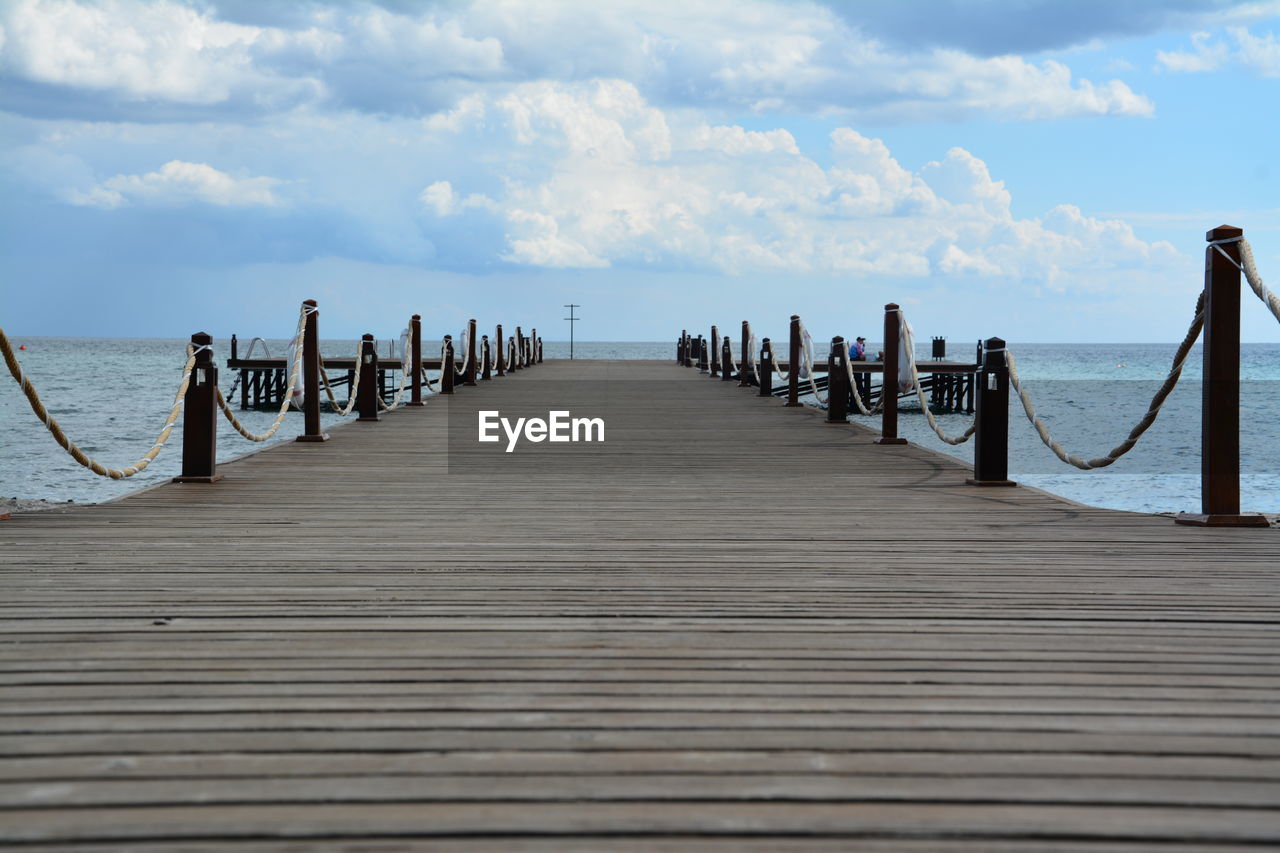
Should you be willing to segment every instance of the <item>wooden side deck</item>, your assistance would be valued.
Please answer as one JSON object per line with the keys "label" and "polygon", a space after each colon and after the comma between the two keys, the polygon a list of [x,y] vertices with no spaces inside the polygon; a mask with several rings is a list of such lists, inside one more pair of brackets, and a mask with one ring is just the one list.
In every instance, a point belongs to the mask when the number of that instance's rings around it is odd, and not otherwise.
{"label": "wooden side deck", "polygon": [[217,486],[166,485],[111,504],[24,516],[0,524],[0,842],[11,849],[250,850],[1078,851],[1239,850],[1280,846],[1280,531],[1177,527],[1168,519],[1079,507],[1033,490],[965,487],[965,468],[919,448],[873,446],[867,433],[663,362],[552,362],[462,391],[457,400],[536,408],[543,380],[582,378],[585,414],[593,395],[627,417],[608,426],[632,451],[599,455],[598,465],[500,476],[452,471],[445,456],[446,401],[335,429],[326,445],[285,444],[223,467]]}

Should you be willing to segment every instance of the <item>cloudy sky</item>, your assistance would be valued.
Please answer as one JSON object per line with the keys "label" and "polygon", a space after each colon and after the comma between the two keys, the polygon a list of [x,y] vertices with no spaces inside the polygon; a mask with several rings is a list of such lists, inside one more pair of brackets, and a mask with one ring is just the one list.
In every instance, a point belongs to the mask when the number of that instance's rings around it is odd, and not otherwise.
{"label": "cloudy sky", "polygon": [[[1182,336],[1202,280],[1204,231],[1223,222],[1246,228],[1265,278],[1280,280],[1280,0],[527,0],[337,2],[0,0],[0,253],[4,280],[0,322],[11,334],[163,337],[198,331],[286,337],[300,298],[320,299],[325,336],[392,335],[417,311],[433,333],[456,329],[467,317],[540,327],[548,340],[566,337],[563,303],[581,303],[581,339],[661,341],[714,322],[781,332],[790,313],[802,313],[816,337],[878,330],[885,301],[903,302],[919,335],[1040,341],[1174,341]],[[1280,335],[1259,304],[1246,309],[1245,339],[1275,341]]]}

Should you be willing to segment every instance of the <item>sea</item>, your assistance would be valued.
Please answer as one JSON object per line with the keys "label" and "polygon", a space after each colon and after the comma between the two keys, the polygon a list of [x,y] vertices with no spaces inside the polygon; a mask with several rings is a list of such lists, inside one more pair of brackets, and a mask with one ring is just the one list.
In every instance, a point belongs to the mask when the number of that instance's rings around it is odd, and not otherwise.
{"label": "sea", "polygon": [[[114,468],[131,464],[151,446],[172,404],[185,358],[186,341],[157,339],[18,337],[11,340],[24,370],[67,435],[90,456]],[[1200,422],[1201,418],[1200,345],[1189,357],[1183,378],[1138,446],[1111,467],[1084,473],[1061,462],[1042,444],[1015,397],[1010,400],[1010,478],[1087,505],[1142,512],[1199,511]],[[1176,344],[1045,344],[1009,343],[1038,412],[1066,450],[1086,458],[1102,455],[1121,442],[1146,411],[1152,395],[1167,373]],[[174,477],[180,466],[181,425],[155,463],[139,475],[122,481],[99,477],[78,465],[53,439],[32,412],[15,381],[0,376],[0,497],[91,503],[109,500]],[[1280,512],[1280,344],[1253,344],[1241,348],[1241,504],[1244,511]],[[574,342],[575,357],[593,359],[674,359],[674,342]],[[904,402],[898,432],[916,444],[972,463],[972,443],[953,447],[938,440],[914,403]],[[260,447],[243,440],[219,417],[219,459],[223,462]],[[302,430],[301,415],[292,412],[270,443],[292,440]],[[951,434],[962,433],[973,415],[938,414],[939,427]],[[263,431],[275,418],[274,412],[237,412],[250,430]],[[356,348],[352,341],[322,341],[324,357],[350,357]],[[545,342],[545,358],[568,358],[569,343]],[[284,356],[288,341],[265,341],[269,355]],[[236,375],[223,369],[218,382],[229,392]],[[929,358],[927,342],[916,355],[922,366]],[[972,344],[960,356],[953,345],[951,358],[969,360]],[[321,421],[325,427],[342,419],[325,412]],[[854,417],[850,419],[878,427],[878,418]],[[394,345],[384,340],[380,352]]]}

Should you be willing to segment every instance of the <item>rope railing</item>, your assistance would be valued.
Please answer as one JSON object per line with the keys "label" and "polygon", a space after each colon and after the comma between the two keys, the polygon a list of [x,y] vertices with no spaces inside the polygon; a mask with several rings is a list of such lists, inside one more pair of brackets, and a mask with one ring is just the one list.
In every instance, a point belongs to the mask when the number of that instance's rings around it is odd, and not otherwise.
{"label": "rope railing", "polygon": [[301,408],[299,400],[295,399],[295,395],[301,370],[303,349],[301,342],[308,315],[317,309],[304,304],[299,312],[298,326],[295,335],[296,344],[293,348],[293,357],[287,386],[283,392],[281,405],[275,420],[265,432],[255,433],[248,430],[232,411],[220,388],[215,390],[217,404],[233,428],[244,438],[253,442],[263,442],[271,438],[282,425],[291,405],[296,405]]}
{"label": "rope railing", "polygon": [[[1280,298],[1267,288],[1257,270],[1251,247],[1246,239],[1238,238],[1241,261],[1239,266],[1244,274],[1247,282],[1258,297],[1268,308],[1279,323],[1280,321]],[[1216,247],[1222,243],[1233,242],[1233,240],[1224,240],[1211,243]],[[1227,255],[1228,260],[1235,261]]]}
{"label": "rope railing", "polygon": [[851,396],[859,413],[865,416],[871,416],[878,413],[883,403],[885,393],[882,386],[881,404],[872,408],[867,407],[859,391],[857,383],[847,340],[842,340],[843,358]]}
{"label": "rope railing", "polygon": [[1156,420],[1165,401],[1179,381],[1186,358],[1203,328],[1205,295],[1203,290],[1196,303],[1195,314],[1188,330],[1177,350],[1170,370],[1161,386],[1152,397],[1147,411],[1122,442],[1105,455],[1087,460],[1065,451],[1060,443],[1053,438],[1046,424],[1038,415],[1030,396],[1018,373],[1016,360],[1011,350],[1005,353],[1009,372],[1010,384],[1017,394],[1028,419],[1045,445],[1063,462],[1082,470],[1094,470],[1111,465],[1135,446],[1140,438]]}
{"label": "rope railing", "polygon": [[158,456],[167,443],[177,419],[182,410],[197,354],[202,350],[190,344],[187,348],[187,357],[182,370],[179,386],[169,413],[154,443],[140,458],[131,465],[118,468],[109,467],[88,456],[77,444],[69,439],[57,421],[49,412],[34,386],[24,372],[4,331],[0,328],[0,349],[10,373],[20,386],[33,412],[42,421],[57,443],[79,464],[99,476],[120,479],[131,477],[146,469]]}
{"label": "rope railing", "polygon": [[[930,427],[940,440],[950,445],[956,446],[967,442],[977,430],[976,419],[960,436],[951,436],[941,429],[925,397],[921,384],[915,359],[913,333],[902,310],[898,308],[899,327],[903,342],[903,350],[906,356],[911,383],[923,412]],[[882,405],[890,391],[890,378],[886,376],[883,380],[882,389]]]}

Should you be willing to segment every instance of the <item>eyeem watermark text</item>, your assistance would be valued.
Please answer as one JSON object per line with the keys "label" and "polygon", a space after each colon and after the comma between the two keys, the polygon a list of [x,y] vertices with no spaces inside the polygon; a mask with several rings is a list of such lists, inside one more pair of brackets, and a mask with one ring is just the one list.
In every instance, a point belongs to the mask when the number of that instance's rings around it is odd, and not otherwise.
{"label": "eyeem watermark text", "polygon": [[548,412],[548,418],[517,418],[514,422],[501,416],[498,410],[482,410],[478,413],[478,441],[484,443],[496,443],[500,441],[499,428],[505,433],[507,441],[505,452],[512,453],[521,437],[530,442],[539,443],[545,440],[555,443],[572,442],[604,442],[604,420],[600,418],[573,418],[568,410],[554,410]]}

